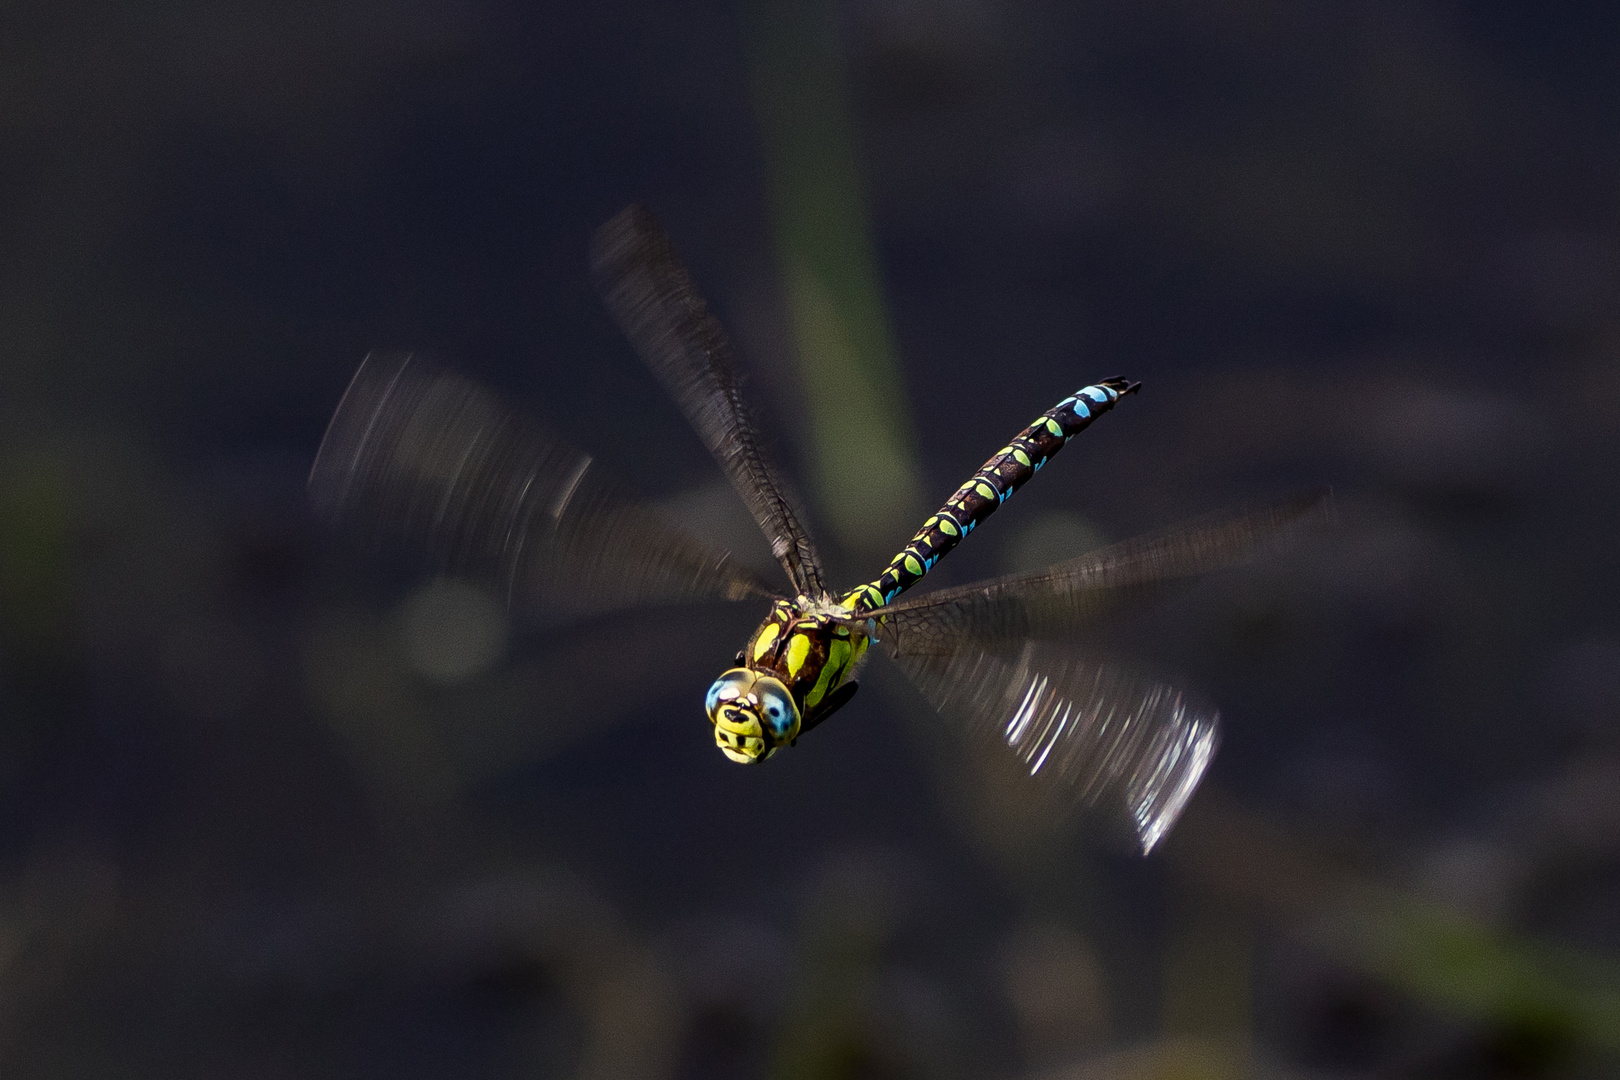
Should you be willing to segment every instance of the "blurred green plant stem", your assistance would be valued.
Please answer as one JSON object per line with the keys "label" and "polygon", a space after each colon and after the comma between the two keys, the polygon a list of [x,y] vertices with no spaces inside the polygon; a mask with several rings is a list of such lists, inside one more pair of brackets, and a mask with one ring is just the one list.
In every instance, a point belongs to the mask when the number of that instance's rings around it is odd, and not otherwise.
{"label": "blurred green plant stem", "polygon": [[797,350],[810,434],[809,472],[822,513],[838,539],[855,555],[880,554],[910,532],[921,513],[912,429],[868,227],[833,11],[819,0],[742,0],[739,7],[748,46],[754,95],[765,148],[773,232]]}
{"label": "blurred green plant stem", "polygon": [[1171,853],[1196,884],[1224,900],[1263,908],[1287,917],[1304,940],[1331,959],[1376,978],[1418,1000],[1458,1015],[1574,1045],[1589,1045],[1611,1056],[1620,1053],[1620,966],[1592,954],[1535,941],[1484,925],[1436,902],[1360,878],[1314,852],[1273,825],[1236,808],[1206,789],[1181,825]]}

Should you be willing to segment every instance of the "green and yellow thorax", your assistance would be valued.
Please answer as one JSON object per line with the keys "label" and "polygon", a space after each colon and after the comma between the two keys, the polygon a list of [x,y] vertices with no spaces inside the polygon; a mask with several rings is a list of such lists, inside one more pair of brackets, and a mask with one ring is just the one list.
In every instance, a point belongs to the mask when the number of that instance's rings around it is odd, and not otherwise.
{"label": "green and yellow thorax", "polygon": [[811,713],[843,682],[867,648],[868,635],[827,613],[808,612],[797,602],[778,600],[744,648],[744,665],[777,678],[785,684],[803,713]]}

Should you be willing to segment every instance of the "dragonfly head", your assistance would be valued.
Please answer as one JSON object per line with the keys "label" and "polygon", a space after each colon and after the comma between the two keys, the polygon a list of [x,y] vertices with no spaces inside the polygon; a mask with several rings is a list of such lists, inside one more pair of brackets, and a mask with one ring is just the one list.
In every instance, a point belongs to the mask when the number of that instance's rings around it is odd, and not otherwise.
{"label": "dragonfly head", "polygon": [[786,686],[779,679],[739,666],[724,672],[711,686],[706,699],[706,710],[715,730],[716,743],[729,759],[741,763],[764,761],[778,748],[791,742],[799,733],[801,722],[800,712]]}

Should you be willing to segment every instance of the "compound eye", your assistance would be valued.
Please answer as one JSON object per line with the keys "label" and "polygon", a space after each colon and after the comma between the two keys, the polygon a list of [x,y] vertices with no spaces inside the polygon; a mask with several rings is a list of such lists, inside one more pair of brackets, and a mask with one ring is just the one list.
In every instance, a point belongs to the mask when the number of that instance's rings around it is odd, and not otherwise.
{"label": "compound eye", "polygon": [[755,687],[755,693],[760,705],[760,711],[765,725],[777,743],[787,742],[796,737],[800,721],[798,710],[786,688],[777,680],[763,677]]}
{"label": "compound eye", "polygon": [[757,677],[754,673],[742,668],[736,668],[724,672],[711,686],[706,697],[706,710],[712,722],[720,705],[744,694]]}

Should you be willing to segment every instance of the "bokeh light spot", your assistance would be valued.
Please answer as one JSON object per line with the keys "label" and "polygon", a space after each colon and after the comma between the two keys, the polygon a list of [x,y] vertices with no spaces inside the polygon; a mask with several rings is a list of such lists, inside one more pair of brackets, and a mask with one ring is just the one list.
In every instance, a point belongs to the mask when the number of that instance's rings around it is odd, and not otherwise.
{"label": "bokeh light spot", "polygon": [[500,604],[482,590],[464,582],[440,580],[421,587],[408,598],[401,611],[401,632],[406,659],[414,671],[429,679],[447,684],[462,681],[486,671],[504,655],[508,639],[508,622]]}

